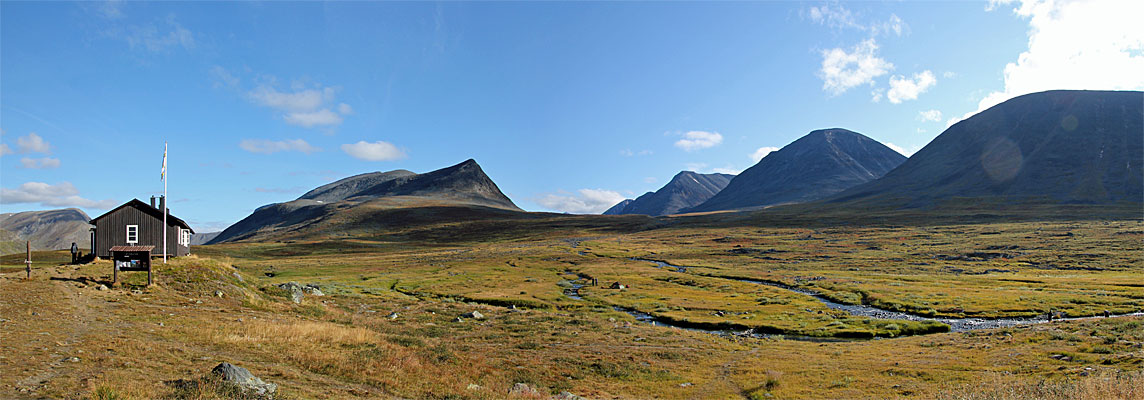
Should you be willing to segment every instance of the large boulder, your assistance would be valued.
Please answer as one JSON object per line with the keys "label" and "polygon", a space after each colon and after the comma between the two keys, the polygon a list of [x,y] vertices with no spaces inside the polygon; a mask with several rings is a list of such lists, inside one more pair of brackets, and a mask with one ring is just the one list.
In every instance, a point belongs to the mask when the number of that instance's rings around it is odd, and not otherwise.
{"label": "large boulder", "polygon": [[244,392],[249,392],[261,396],[271,396],[276,390],[278,385],[271,383],[267,383],[256,377],[245,368],[236,366],[227,362],[223,362],[212,369],[211,373],[220,378],[225,382],[237,386]]}
{"label": "large boulder", "polygon": [[295,282],[287,282],[289,283],[280,284],[276,286],[286,291],[290,297],[293,302],[297,303],[301,303],[304,296],[304,291],[302,286]]}

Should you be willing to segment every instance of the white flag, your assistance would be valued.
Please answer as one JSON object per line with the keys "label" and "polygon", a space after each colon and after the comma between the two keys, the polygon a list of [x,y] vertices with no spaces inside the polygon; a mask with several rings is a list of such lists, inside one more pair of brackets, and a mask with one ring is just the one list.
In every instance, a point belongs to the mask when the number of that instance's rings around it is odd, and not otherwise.
{"label": "white flag", "polygon": [[167,143],[165,143],[164,146],[164,150],[162,166],[161,173],[161,180],[165,180],[165,174],[167,167]]}

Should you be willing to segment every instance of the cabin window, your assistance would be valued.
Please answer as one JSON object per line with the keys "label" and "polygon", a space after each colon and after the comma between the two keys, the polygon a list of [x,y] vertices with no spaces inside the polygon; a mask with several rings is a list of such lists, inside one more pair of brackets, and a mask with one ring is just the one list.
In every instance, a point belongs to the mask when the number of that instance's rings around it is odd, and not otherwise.
{"label": "cabin window", "polygon": [[179,230],[180,234],[180,244],[184,245],[185,246],[189,246],[190,238],[190,230],[186,229],[181,229]]}
{"label": "cabin window", "polygon": [[138,241],[138,225],[126,225],[126,242],[129,244],[136,244]]}

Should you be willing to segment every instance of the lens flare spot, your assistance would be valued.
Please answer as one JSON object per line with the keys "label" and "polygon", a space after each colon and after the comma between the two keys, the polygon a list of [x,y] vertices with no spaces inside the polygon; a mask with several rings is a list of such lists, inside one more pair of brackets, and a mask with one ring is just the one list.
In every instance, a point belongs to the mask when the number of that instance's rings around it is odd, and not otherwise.
{"label": "lens flare spot", "polygon": [[1060,124],[1063,129],[1068,132],[1074,131],[1077,127],[1079,123],[1077,118],[1073,115],[1070,114],[1062,119]]}
{"label": "lens flare spot", "polygon": [[1008,181],[1014,177],[1020,172],[1023,162],[1023,156],[1019,146],[1006,138],[1000,138],[992,142],[986,146],[981,157],[981,164],[984,170],[994,182],[1004,182]]}

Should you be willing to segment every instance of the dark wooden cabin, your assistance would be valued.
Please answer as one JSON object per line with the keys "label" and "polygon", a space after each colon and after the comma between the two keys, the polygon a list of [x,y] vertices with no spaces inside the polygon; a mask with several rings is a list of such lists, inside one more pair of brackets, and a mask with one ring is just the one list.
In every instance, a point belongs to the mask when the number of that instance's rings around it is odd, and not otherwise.
{"label": "dark wooden cabin", "polygon": [[[91,224],[95,225],[93,248],[97,257],[107,258],[111,256],[111,248],[117,246],[155,246],[151,256],[162,257],[163,241],[163,214],[162,210],[165,205],[165,199],[160,196],[158,206],[155,205],[155,197],[150,205],[137,199],[132,200],[91,220]],[[167,214],[167,252],[169,257],[178,257],[190,254],[190,237],[194,232],[188,224],[175,216]]]}

